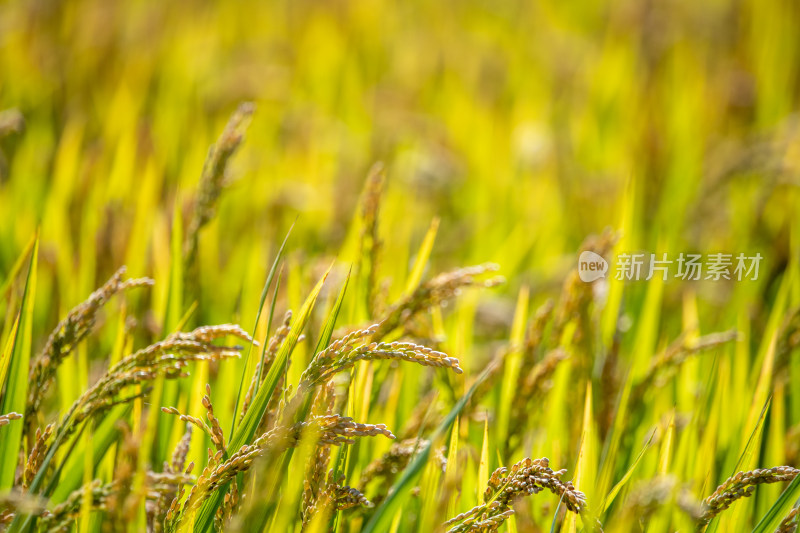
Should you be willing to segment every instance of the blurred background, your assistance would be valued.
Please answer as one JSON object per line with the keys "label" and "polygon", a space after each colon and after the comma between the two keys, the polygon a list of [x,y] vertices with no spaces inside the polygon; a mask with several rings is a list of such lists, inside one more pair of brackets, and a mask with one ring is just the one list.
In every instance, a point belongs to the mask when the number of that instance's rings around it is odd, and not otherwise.
{"label": "blurred background", "polygon": [[[337,254],[344,269],[355,258],[358,233],[352,222],[367,170],[377,160],[388,170],[387,195],[380,216],[385,258],[381,272],[394,296],[400,293],[414,256],[433,217],[441,219],[431,269],[497,261],[509,282],[491,295],[489,315],[508,323],[518,286],[529,283],[536,298],[561,285],[584,238],[610,227],[622,233],[618,251],[763,253],[758,283],[701,282],[690,285],[713,324],[738,297],[757,310],[774,291],[774,282],[798,248],[796,208],[800,145],[797,115],[800,62],[800,5],[790,0],[567,2],[345,2],[125,2],[40,0],[5,4],[0,12],[0,109],[16,109],[25,120],[6,112],[0,148],[0,272],[7,273],[41,227],[41,261],[35,321],[44,331],[124,263],[132,276],[155,276],[153,327],[158,330],[167,308],[172,221],[188,218],[206,153],[241,100],[252,100],[258,107],[213,221],[201,234],[199,264],[202,302],[193,321],[203,323],[253,317],[264,274],[290,224],[297,221],[288,248],[290,262],[312,280]],[[666,305],[677,305],[685,285],[675,279],[664,286]],[[307,286],[288,287],[295,310]],[[645,289],[633,283],[631,302]]]}
{"label": "blurred background", "polygon": [[[793,1],[523,2],[228,2],[76,2],[29,1],[4,5],[0,16],[0,108],[17,108],[25,118],[25,134],[7,134],[2,141],[4,169],[0,183],[0,271],[8,270],[39,224],[54,282],[69,284],[82,294],[121,263],[138,275],[159,270],[159,248],[174,207],[190,200],[209,147],[240,100],[252,100],[259,106],[235,170],[236,181],[221,203],[217,220],[203,236],[202,261],[210,285],[216,275],[241,279],[253,254],[265,255],[297,216],[296,238],[306,252],[333,256],[344,242],[367,168],[376,160],[384,161],[389,173],[388,197],[382,221],[390,254],[409,255],[435,215],[442,218],[434,259],[447,266],[490,259],[501,263],[508,278],[522,276],[535,284],[558,280],[583,237],[609,226],[621,229],[624,206],[634,206],[626,233],[631,249],[656,250],[660,238],[671,251],[768,249],[767,268],[775,269],[787,259],[800,148],[797,133],[800,5]],[[78,267],[96,259],[96,269]]]}
{"label": "blurred background", "polygon": [[[798,220],[794,205],[800,152],[796,116],[800,62],[800,6],[791,0],[602,2],[343,2],[56,2],[43,0],[5,4],[0,13],[0,108],[17,108],[25,118],[25,133],[7,132],[1,142],[4,158],[0,189],[0,271],[7,272],[39,225],[50,280],[81,296],[123,263],[136,275],[160,273],[173,209],[190,201],[209,147],[240,100],[254,100],[258,108],[215,222],[202,236],[201,261],[206,287],[218,286],[216,278],[247,279],[251,263],[263,261],[297,217],[294,247],[317,256],[334,256],[345,242],[366,171],[378,159],[387,165],[389,198],[381,218],[388,255],[407,258],[417,246],[433,216],[442,218],[433,263],[442,266],[497,260],[509,279],[539,284],[559,283],[582,239],[609,226],[623,230],[630,250],[766,252],[766,275],[781,269],[789,254],[788,228]],[[402,279],[407,262],[385,264],[388,276]],[[208,294],[229,307],[231,297]]]}
{"label": "blurred background", "polygon": [[[193,320],[200,324],[254,316],[264,273],[290,225],[297,221],[288,248],[291,264],[306,273],[309,285],[291,288],[295,310],[312,280],[337,254],[344,268],[356,258],[358,230],[351,224],[368,168],[383,160],[389,181],[380,219],[385,258],[380,275],[393,295],[400,294],[413,258],[434,216],[441,220],[432,258],[432,271],[486,261],[498,262],[509,283],[491,296],[489,315],[508,323],[517,289],[525,283],[540,297],[561,285],[584,238],[610,227],[622,233],[618,251],[763,253],[758,283],[692,283],[713,322],[739,294],[757,309],[798,246],[796,206],[800,147],[797,113],[800,78],[800,5],[790,0],[567,2],[345,2],[125,2],[40,0],[5,4],[0,12],[0,109],[17,109],[24,118],[24,128],[7,112],[0,147],[0,272],[8,273],[40,226],[42,253],[35,319],[44,331],[124,263],[132,276],[155,276],[153,328],[163,323],[167,305],[171,233],[176,210],[187,220],[206,154],[240,101],[251,100],[258,106],[214,219],[201,235],[199,257],[202,302]],[[665,299],[677,305],[685,285],[675,279],[666,284]],[[632,284],[633,303],[644,284]]]}

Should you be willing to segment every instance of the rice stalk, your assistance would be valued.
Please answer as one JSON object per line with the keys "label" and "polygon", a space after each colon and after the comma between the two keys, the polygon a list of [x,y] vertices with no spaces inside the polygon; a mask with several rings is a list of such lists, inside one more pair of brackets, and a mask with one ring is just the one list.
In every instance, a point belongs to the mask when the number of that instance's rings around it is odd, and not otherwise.
{"label": "rice stalk", "polygon": [[653,388],[662,386],[669,378],[673,376],[682,363],[691,356],[706,350],[714,349],[737,339],[739,334],[736,330],[709,334],[688,342],[683,336],[668,346],[651,364],[646,374],[633,388],[631,394],[632,402],[637,406],[646,393]]}
{"label": "rice stalk", "polygon": [[[39,517],[38,528],[43,531],[54,532],[62,532],[71,530],[76,518],[80,515],[82,503],[87,493],[91,492],[91,509],[97,511],[111,512],[120,500],[120,496],[131,489],[125,486],[125,479],[115,478],[112,482],[107,482],[97,479],[74,491],[62,502],[47,510],[46,500],[24,493],[10,494],[5,496],[3,504],[10,508],[0,517],[0,523],[9,523],[17,513],[29,514]],[[188,472],[179,474],[147,472],[145,478],[146,496],[149,504],[162,494],[167,493],[176,487],[194,483],[194,479]]]}
{"label": "rice stalk", "polygon": [[88,299],[71,310],[50,335],[43,349],[31,363],[25,422],[25,432],[31,444],[33,440],[34,423],[37,419],[45,394],[52,384],[58,367],[90,333],[95,323],[98,313],[113,295],[130,289],[151,286],[154,280],[148,278],[122,280],[127,268],[121,267],[104,285],[92,293]]}
{"label": "rice stalk", "polygon": [[243,140],[246,129],[255,110],[255,104],[248,102],[240,103],[238,109],[233,113],[216,143],[211,146],[201,174],[197,196],[183,245],[183,255],[186,268],[185,273],[187,277],[185,286],[188,290],[195,285],[197,273],[197,256],[200,230],[213,218],[219,198],[227,185],[229,160],[235,153]]}
{"label": "rice stalk", "polygon": [[482,279],[485,275],[499,270],[499,266],[491,263],[481,265],[461,268],[453,271],[441,274],[423,283],[412,292],[390,307],[384,318],[377,326],[372,335],[373,340],[377,341],[382,339],[397,329],[406,325],[419,313],[448,301],[455,297],[466,287],[477,286],[489,288],[494,287],[504,282],[504,277],[498,276]]}
{"label": "rice stalk", "polygon": [[47,456],[51,457],[87,419],[105,412],[112,407],[145,395],[148,391],[140,387],[162,375],[167,379],[177,379],[187,375],[185,369],[189,363],[197,361],[215,361],[239,356],[242,348],[238,346],[216,346],[213,341],[230,335],[249,342],[256,342],[237,325],[226,324],[215,326],[204,326],[187,333],[174,333],[164,340],[130,354],[117,363],[75,401],[53,430],[54,439],[47,447]]}
{"label": "rice stalk", "polygon": [[[255,371],[242,404],[239,421],[244,418],[249,408],[256,390],[261,383],[258,382],[260,375],[262,383],[266,376],[278,350],[290,331],[291,327],[292,312],[287,310],[283,321],[269,341],[262,355],[261,359],[257,364]],[[282,388],[282,380],[276,385],[279,390]],[[268,411],[272,410],[268,408]]]}
{"label": "rice stalk", "polygon": [[215,515],[214,521],[215,527],[217,531],[225,531],[236,510],[240,500],[240,494],[237,482],[234,480],[231,485],[231,487],[224,497],[222,505],[218,509]]}
{"label": "rice stalk", "polygon": [[[410,438],[392,445],[390,449],[380,457],[368,464],[361,474],[359,485],[366,488],[371,483],[374,487],[371,492],[373,502],[378,503],[384,499],[397,477],[409,464],[418,453],[430,444],[429,440],[418,438]],[[433,451],[433,461],[443,473],[447,463],[443,447],[435,447]]]}
{"label": "rice stalk", "polygon": [[339,415],[322,415],[288,426],[280,425],[256,438],[251,445],[244,445],[226,460],[222,460],[223,454],[219,451],[200,474],[181,511],[182,515],[195,511],[206,497],[241,473],[250,469],[256,459],[266,454],[276,454],[298,445],[304,432],[312,432],[318,443],[338,445],[353,444],[355,438],[381,435],[394,439],[394,435],[382,424],[363,424],[355,422],[350,418]]}
{"label": "rice stalk", "polygon": [[[448,528],[448,533],[457,533],[473,531],[496,531],[505,520],[512,515],[514,502],[520,496],[536,494],[545,489],[560,497],[563,504],[569,511],[583,516],[587,508],[586,496],[576,489],[570,481],[564,482],[560,479],[567,470],[552,471],[549,466],[549,460],[545,458],[533,460],[527,458],[508,468],[502,467],[495,470],[490,477],[483,497],[484,503],[475,507],[448,520],[443,524]],[[588,527],[601,531],[598,524],[590,524]]]}
{"label": "rice stalk", "polygon": [[[554,347],[559,344],[568,324],[574,323],[576,327],[569,342],[577,346],[583,346],[588,340],[588,334],[591,326],[589,312],[592,303],[595,299],[595,292],[598,287],[597,283],[586,283],[581,280],[577,269],[573,269],[567,276],[563,284],[561,295],[555,310],[553,323],[549,338]],[[600,235],[590,235],[580,246],[580,251],[591,251],[602,257],[606,258],[620,237],[611,230],[606,230]],[[588,362],[583,361],[580,368],[585,372],[589,367]]]}
{"label": "rice stalk", "polygon": [[361,252],[359,266],[366,283],[366,289],[365,300],[368,318],[374,318],[380,310],[381,303],[377,300],[377,275],[382,244],[379,234],[378,223],[381,199],[385,181],[385,172],[383,164],[378,161],[370,169],[364,187],[361,209],[362,226],[361,237]]}
{"label": "rice stalk", "polygon": [[325,506],[319,503],[326,488],[325,481],[325,475],[328,469],[328,465],[330,457],[330,447],[323,445],[317,447],[316,451],[309,460],[303,482],[303,489],[301,517],[303,528],[306,529],[316,513],[321,511],[325,513]]}
{"label": "rice stalk", "polygon": [[800,470],[787,466],[779,466],[766,469],[760,469],[739,472],[725,481],[708,497],[703,502],[702,513],[697,524],[697,531],[703,531],[714,518],[727,509],[737,500],[752,496],[757,486],[764,484],[769,484],[794,480]]}
{"label": "rice stalk", "polygon": [[30,451],[26,462],[24,468],[21,481],[17,483],[21,485],[23,489],[27,489],[32,482],[43,462],[47,451],[47,444],[53,434],[54,424],[48,424],[43,431],[37,427],[35,435],[34,444]]}
{"label": "rice stalk", "polygon": [[508,432],[509,438],[509,446],[513,438],[519,437],[524,430],[534,409],[531,405],[541,400],[552,385],[551,378],[562,361],[566,360],[569,356],[565,350],[558,348],[547,353],[539,362],[532,366],[528,372],[521,372],[518,381],[511,409],[510,423]]}
{"label": "rice stalk", "polygon": [[775,533],[795,533],[798,528],[798,521],[800,518],[800,508],[794,507],[786,516],[781,522],[779,526],[775,531]]}
{"label": "rice stalk", "polygon": [[310,390],[315,386],[325,382],[338,373],[350,368],[357,362],[363,360],[403,360],[417,363],[424,366],[449,368],[458,374],[462,373],[458,360],[445,354],[411,342],[374,342],[369,340],[377,337],[383,323],[349,333],[344,337],[335,341],[316,355],[301,376],[300,385],[301,389]]}
{"label": "rice stalk", "polygon": [[[191,471],[191,467],[185,470],[186,459],[190,449],[193,424],[187,421],[185,432],[175,447],[169,462],[165,462],[163,466],[163,474],[169,476],[176,476],[174,475],[187,476]],[[158,498],[152,503],[148,513],[148,524],[153,533],[158,533],[163,532],[167,514],[170,508],[171,503],[175,500],[182,485],[176,485],[159,494]]]}

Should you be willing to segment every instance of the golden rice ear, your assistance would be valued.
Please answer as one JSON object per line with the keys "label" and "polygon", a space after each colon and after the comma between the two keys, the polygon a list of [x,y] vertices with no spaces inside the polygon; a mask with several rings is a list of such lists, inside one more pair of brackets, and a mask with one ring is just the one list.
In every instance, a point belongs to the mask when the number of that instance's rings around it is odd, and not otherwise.
{"label": "golden rice ear", "polygon": [[[225,324],[217,326],[206,326],[187,333],[174,333],[164,340],[132,353],[114,365],[73,403],[66,415],[55,425],[53,442],[43,444],[45,448],[36,452],[45,455],[44,463],[91,417],[102,414],[115,405],[131,402],[146,395],[149,391],[148,384],[157,378],[174,379],[186,376],[185,368],[192,362],[215,361],[239,356],[242,347],[218,345],[211,342],[226,336],[233,336],[245,340],[251,340],[249,335],[236,325]],[[221,430],[218,426],[215,432],[198,419],[182,415],[174,408],[162,408],[165,413],[179,415],[182,419],[193,423],[211,435],[221,435]],[[39,466],[46,468],[49,464],[44,464]]]}
{"label": "golden rice ear", "polygon": [[203,169],[198,188],[197,195],[183,246],[185,270],[185,288],[189,291],[194,290],[197,254],[199,241],[199,234],[202,228],[211,221],[214,215],[218,201],[227,183],[228,163],[244,139],[244,134],[255,111],[255,105],[250,102],[243,102],[232,115],[222,133],[215,144],[210,147]]}
{"label": "golden rice ear", "polygon": [[674,375],[682,364],[690,357],[699,353],[719,347],[736,340],[739,335],[735,329],[706,335],[688,342],[683,334],[655,358],[645,376],[634,385],[631,395],[633,405],[639,405],[647,392],[654,388],[659,388],[663,387],[668,378]]}
{"label": "golden rice ear", "polygon": [[[278,328],[267,344],[260,360],[257,365],[246,394],[243,401],[239,416],[239,423],[243,419],[249,408],[256,390],[257,386],[260,386],[259,377],[262,383],[267,375],[278,350],[290,332],[291,327],[292,311],[288,310],[285,314],[283,322]],[[278,391],[283,388],[282,377],[277,386]],[[276,405],[269,405],[267,411],[273,411]],[[280,395],[274,395],[273,398],[277,399]]]}
{"label": "golden rice ear", "polygon": [[303,389],[309,391],[332,378],[336,374],[353,367],[356,362],[364,360],[403,360],[430,367],[449,368],[458,374],[462,373],[458,360],[443,353],[421,345],[409,342],[376,342],[372,340],[382,324],[376,324],[364,329],[355,331],[335,341],[324,350],[317,354],[301,376],[300,385]]}
{"label": "golden rice ear", "polygon": [[323,493],[326,488],[325,480],[330,458],[330,446],[326,444],[319,444],[316,449],[315,453],[310,457],[306,467],[303,490],[301,515],[302,519],[303,527],[307,527],[316,514],[322,509],[324,512],[325,500]]}
{"label": "golden rice ear", "polygon": [[27,489],[38,472],[43,461],[48,447],[48,442],[52,436],[55,424],[50,424],[45,427],[44,431],[38,428],[36,429],[34,445],[32,447],[25,465],[21,482],[23,489]]}
{"label": "golden rice ear", "polygon": [[[571,481],[562,482],[561,478],[567,470],[553,471],[549,466],[549,460],[545,458],[535,459],[526,458],[508,468],[502,467],[495,470],[490,477],[483,497],[484,503],[454,517],[444,523],[444,527],[449,527],[448,533],[463,533],[483,528],[497,527],[513,514],[513,506],[520,496],[532,495],[546,489],[558,496],[568,511],[584,516],[587,510],[586,496],[574,487]],[[588,527],[598,532],[602,532],[602,527],[599,523],[589,522]]]}
{"label": "golden rice ear", "polygon": [[355,438],[381,435],[391,438],[395,438],[384,424],[361,424],[340,415],[316,416],[305,422],[299,422],[292,425],[279,425],[256,438],[252,444],[243,446],[224,460],[221,451],[216,454],[213,461],[210,461],[198,477],[179,513],[181,515],[196,511],[209,495],[232,480],[239,474],[249,470],[256,459],[262,456],[279,454],[290,448],[297,446],[306,432],[317,435],[317,443],[340,445],[353,443]]}
{"label": "golden rice ear", "polygon": [[784,517],[779,526],[776,530],[776,533],[795,533],[798,528],[798,524],[800,521],[800,507],[795,507]]}
{"label": "golden rice ear", "polygon": [[41,353],[32,361],[29,373],[29,385],[26,411],[25,432],[32,438],[36,419],[46,392],[52,384],[58,368],[61,364],[91,332],[99,312],[113,295],[135,288],[152,286],[155,282],[149,278],[143,278],[122,280],[127,268],[123,266],[101,287],[92,293],[88,299],[71,310],[65,319],[60,322],[49,337]]}
{"label": "golden rice ear", "polygon": [[0,416],[0,426],[8,425],[12,421],[22,419],[23,417],[20,413],[11,412]]}
{"label": "golden rice ear", "polygon": [[361,206],[361,218],[362,222],[361,239],[361,254],[359,260],[359,270],[366,281],[366,307],[369,318],[375,317],[380,308],[386,305],[380,299],[380,292],[378,288],[378,273],[382,244],[379,233],[379,219],[380,205],[386,177],[384,166],[382,162],[376,162],[369,170],[362,195]]}
{"label": "golden rice ear", "polygon": [[733,504],[736,500],[751,496],[755,491],[757,486],[764,484],[769,484],[793,480],[800,472],[797,468],[786,466],[777,466],[767,469],[758,469],[750,471],[741,471],[726,480],[708,497],[703,501],[702,514],[698,522],[698,528],[704,528],[714,518]]}
{"label": "golden rice ear", "polygon": [[[385,497],[396,479],[408,465],[414,456],[429,445],[430,441],[419,438],[410,438],[400,442],[394,443],[389,450],[380,457],[369,463],[363,471],[358,484],[365,490],[369,485],[372,502],[380,503]],[[444,452],[444,447],[433,448],[433,456],[431,460],[440,467],[443,472],[447,461]]]}
{"label": "golden rice ear", "polygon": [[380,321],[372,335],[372,340],[379,341],[395,330],[410,322],[418,314],[452,299],[458,295],[464,288],[474,286],[489,288],[502,284],[505,280],[502,276],[485,276],[499,270],[499,265],[492,263],[487,263],[480,265],[461,268],[453,271],[441,274],[421,284],[413,291],[391,307],[384,318]]}

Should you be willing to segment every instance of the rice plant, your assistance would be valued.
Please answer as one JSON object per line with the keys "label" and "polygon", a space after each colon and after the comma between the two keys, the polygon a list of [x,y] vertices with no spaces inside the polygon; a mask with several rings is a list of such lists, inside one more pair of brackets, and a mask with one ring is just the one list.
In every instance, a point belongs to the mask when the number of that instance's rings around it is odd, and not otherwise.
{"label": "rice plant", "polygon": [[0,529],[15,532],[349,532],[796,532],[800,515],[800,240],[798,230],[799,9],[786,0],[646,3],[417,2],[115,3],[14,2],[0,10],[0,447]]}

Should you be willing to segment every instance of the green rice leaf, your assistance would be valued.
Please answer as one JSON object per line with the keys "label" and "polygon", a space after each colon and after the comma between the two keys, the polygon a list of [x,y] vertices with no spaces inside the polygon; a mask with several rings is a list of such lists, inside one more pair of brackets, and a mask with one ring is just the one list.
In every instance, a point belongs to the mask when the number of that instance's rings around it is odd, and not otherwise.
{"label": "green rice leaf", "polygon": [[[228,450],[237,450],[252,441],[258,425],[265,412],[270,399],[276,387],[286,362],[296,345],[299,337],[308,321],[322,287],[332,267],[331,265],[311,292],[294,320],[289,333],[280,348],[262,386],[258,390],[248,411],[231,439]],[[229,485],[229,483],[215,492],[202,506],[198,512],[194,521],[194,531],[199,532],[210,531],[213,526],[214,515]],[[191,516],[186,519],[191,520]]]}
{"label": "green rice leaf", "polygon": [[446,433],[464,407],[470,399],[478,387],[489,375],[493,369],[489,366],[484,371],[461,399],[455,405],[435,430],[427,444],[419,449],[414,458],[404,470],[398,480],[391,488],[387,497],[375,511],[364,529],[362,533],[371,533],[389,530],[393,518],[410,496],[410,492],[421,475],[430,455],[433,444]]}
{"label": "green rice leaf", "polygon": [[[36,287],[39,241],[38,236],[34,242],[30,263],[22,298],[19,316],[19,323],[13,335],[14,340],[4,385],[5,390],[0,407],[0,414],[25,412],[28,388],[28,377],[32,337],[32,318]],[[2,438],[0,438],[0,491],[5,491],[13,486],[22,438],[23,425],[18,421],[2,429]]]}
{"label": "green rice leaf", "polygon": [[786,488],[778,499],[761,519],[753,530],[753,533],[772,533],[778,526],[783,518],[797,503],[800,498],[800,476],[796,476]]}
{"label": "green rice leaf", "polygon": [[417,287],[420,283],[426,266],[431,254],[438,230],[439,222],[439,218],[434,218],[428,230],[417,255],[415,261],[408,278],[405,290],[405,295],[410,295]]}
{"label": "green rice leaf", "polygon": [[645,445],[639,453],[629,468],[620,480],[611,490],[606,496],[600,508],[602,512],[606,512],[620,491],[631,478],[636,468],[650,446],[655,435],[655,430],[653,430]]}
{"label": "green rice leaf", "polygon": [[[294,223],[288,231],[278,251],[269,271],[260,296],[258,309],[253,327],[251,336],[255,337],[257,328],[261,317],[268,292],[281,259],[282,259],[285,247],[294,225]],[[249,344],[246,354],[233,413],[234,415],[229,439],[232,439],[236,428],[236,422],[238,415],[239,407],[243,398],[247,391],[246,383],[252,349],[252,344]],[[271,325],[278,288],[277,283],[275,292],[274,290],[270,311],[269,321]],[[262,346],[262,358],[267,346],[268,340],[266,338]]]}

